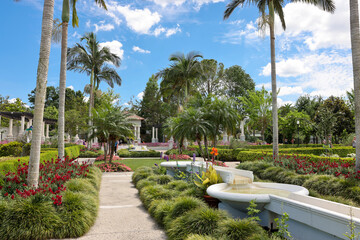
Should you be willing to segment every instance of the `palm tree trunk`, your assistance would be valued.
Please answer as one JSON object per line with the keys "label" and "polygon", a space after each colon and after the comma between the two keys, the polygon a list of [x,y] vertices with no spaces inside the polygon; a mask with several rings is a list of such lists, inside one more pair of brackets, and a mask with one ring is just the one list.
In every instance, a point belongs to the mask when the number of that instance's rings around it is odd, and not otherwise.
{"label": "palm tree trunk", "polygon": [[350,21],[351,35],[352,57],[353,67],[354,87],[355,109],[355,122],[356,144],[356,170],[359,171],[360,169],[360,40],[359,19],[358,4],[358,0],[350,0]]}
{"label": "palm tree trunk", "polygon": [[106,163],[107,162],[106,159],[107,155],[108,145],[107,143],[104,143],[104,162]]}
{"label": "palm tree trunk", "polygon": [[[93,68],[91,73],[90,80],[90,89],[89,106],[89,119],[88,123],[90,130],[92,126],[92,111],[94,103],[93,101],[94,95],[94,89],[93,91],[94,85],[94,70]],[[88,142],[88,149],[92,148],[91,147],[91,139],[90,141],[91,129],[90,132],[88,134],[89,139]]]}
{"label": "palm tree trunk", "polygon": [[[271,71],[272,93],[272,110],[273,132],[273,157],[278,160],[278,155],[279,151],[278,144],[278,117],[277,100],[277,96],[276,77],[276,73],[275,52],[275,33],[274,18],[270,16],[270,36],[271,58]],[[269,4],[273,4],[272,0]],[[273,16],[274,16],[274,12],[273,14],[269,14]]]}
{"label": "palm tree trunk", "polygon": [[206,160],[206,158],[202,148],[201,141],[201,139],[198,139],[197,141],[198,143],[200,152],[204,159],[205,162]]}
{"label": "palm tree trunk", "polygon": [[50,49],[51,51],[51,41],[53,21],[54,5],[54,0],[45,0],[44,3],[42,23],[41,37],[40,48],[40,53],[38,67],[37,72],[36,91],[35,102],[34,117],[32,139],[29,164],[28,174],[27,181],[27,185],[35,188],[38,186],[39,172],[40,156],[41,142],[43,123],[43,118],[46,89],[48,72]]}
{"label": "palm tree trunk", "polygon": [[62,30],[61,53],[61,63],[60,72],[59,95],[59,104],[58,127],[58,157],[63,160],[64,160],[64,142],[65,120],[65,103],[66,81],[66,75],[67,53],[67,49],[68,27],[68,22],[63,22],[62,25]]}
{"label": "palm tree trunk", "polygon": [[209,157],[208,144],[207,136],[205,134],[204,139],[205,151],[205,155],[209,161]]}

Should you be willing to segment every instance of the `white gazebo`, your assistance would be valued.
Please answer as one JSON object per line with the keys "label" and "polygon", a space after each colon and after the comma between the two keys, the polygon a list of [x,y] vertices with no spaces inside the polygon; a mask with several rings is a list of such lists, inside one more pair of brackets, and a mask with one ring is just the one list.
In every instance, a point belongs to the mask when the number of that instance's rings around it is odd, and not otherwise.
{"label": "white gazebo", "polygon": [[133,125],[134,129],[135,141],[136,139],[138,143],[141,143],[140,128],[141,130],[141,121],[145,119],[137,115],[130,113],[132,114],[128,117],[129,123],[130,121]]}

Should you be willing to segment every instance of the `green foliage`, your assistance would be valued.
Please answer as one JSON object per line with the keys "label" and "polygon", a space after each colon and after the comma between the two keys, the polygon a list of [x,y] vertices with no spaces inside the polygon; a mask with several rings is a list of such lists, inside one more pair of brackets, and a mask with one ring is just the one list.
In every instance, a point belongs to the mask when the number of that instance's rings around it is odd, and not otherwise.
{"label": "green foliage", "polygon": [[148,177],[153,174],[153,169],[149,167],[142,167],[137,169],[132,176],[132,182],[136,185],[138,181],[143,180],[141,179],[146,179]]}
{"label": "green foliage", "polygon": [[53,206],[52,202],[39,199],[38,196],[33,196],[28,198],[10,202],[6,211],[4,211],[3,221],[0,228],[0,232],[1,238],[5,240],[20,239],[26,240],[27,239],[44,239],[55,238],[54,229],[60,226],[62,222],[60,217]]}
{"label": "green foliage", "polygon": [[219,223],[219,226],[216,232],[216,235],[220,237],[222,236],[227,240],[249,240],[268,239],[267,234],[261,227],[261,226],[256,223],[256,221],[252,221],[251,219],[233,219],[229,218],[224,220]]}
{"label": "green foliage", "polygon": [[160,155],[160,153],[154,150],[144,151],[130,151],[126,149],[120,149],[117,153],[119,157],[129,158],[133,158],[150,157],[159,157]]}
{"label": "green foliage", "polygon": [[246,209],[248,210],[247,215],[250,217],[247,219],[259,222],[260,220],[260,218],[256,215],[259,214],[260,210],[255,207],[257,207],[257,203],[256,205],[255,200],[251,200],[248,208]]}
{"label": "green foliage", "polygon": [[228,214],[223,211],[210,208],[200,208],[188,212],[182,216],[178,217],[169,224],[167,231],[168,236],[170,240],[179,240],[184,239],[190,234],[213,235],[216,231],[219,226],[219,221],[229,218]]}
{"label": "green foliage", "polygon": [[153,216],[156,221],[159,225],[164,226],[165,224],[165,220],[164,222],[165,217],[169,214],[171,210],[173,205],[173,201],[171,200],[166,200],[162,199],[160,200],[156,200],[151,203],[149,208],[149,212],[151,216]]}
{"label": "green foliage", "polygon": [[145,187],[139,192],[140,198],[146,208],[150,208],[149,207],[152,201],[162,199],[169,199],[173,198],[174,194],[174,192],[173,190],[169,190],[160,185],[152,185],[154,186],[149,186]]}
{"label": "green foliage", "polygon": [[274,219],[276,224],[278,225],[279,230],[275,235],[289,239],[293,238],[288,230],[288,226],[287,222],[289,221],[289,215],[285,212],[284,212],[279,220],[279,218],[276,218]]}
{"label": "green foliage", "polygon": [[22,148],[24,144],[19,142],[14,141],[6,144],[1,144],[0,147],[0,157],[7,156],[21,156],[22,152]]}
{"label": "green foliage", "polygon": [[102,155],[104,155],[104,151],[100,150],[97,152],[92,151],[88,151],[80,152],[80,153],[79,157],[82,158],[96,158]]}
{"label": "green foliage", "polygon": [[141,191],[142,188],[153,185],[154,183],[154,181],[146,179],[141,179],[143,180],[138,181],[136,185],[135,185],[138,190]]}
{"label": "green foliage", "polygon": [[221,240],[225,238],[221,238],[219,239],[219,238],[208,235],[191,234],[190,234],[190,235],[184,240]]}
{"label": "green foliage", "polygon": [[190,184],[182,180],[176,180],[169,182],[166,186],[166,188],[176,190],[181,192],[191,187],[191,185],[188,185]]}
{"label": "green foliage", "polygon": [[214,168],[210,165],[206,170],[201,173],[201,177],[200,175],[196,174],[197,178],[194,183],[200,188],[205,190],[210,186],[214,184],[220,183],[224,182],[223,181],[220,175],[216,172],[215,168]]}
{"label": "green foliage", "polygon": [[156,183],[161,185],[165,185],[172,181],[173,179],[174,178],[168,175],[151,175],[153,176],[149,176],[146,180],[156,182]]}

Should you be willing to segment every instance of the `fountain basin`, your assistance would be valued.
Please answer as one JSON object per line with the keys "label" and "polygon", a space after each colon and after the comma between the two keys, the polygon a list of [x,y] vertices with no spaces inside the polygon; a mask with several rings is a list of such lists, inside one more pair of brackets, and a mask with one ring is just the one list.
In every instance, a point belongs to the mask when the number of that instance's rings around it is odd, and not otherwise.
{"label": "fountain basin", "polygon": [[216,184],[211,186],[207,189],[207,193],[211,196],[219,199],[223,203],[227,204],[233,208],[245,213],[247,212],[247,208],[250,201],[255,200],[258,209],[262,210],[265,205],[271,202],[270,195],[277,195],[281,197],[288,197],[292,194],[306,195],[306,197],[309,193],[307,189],[303,187],[295,185],[275,183],[255,182],[251,184],[237,185],[233,185],[225,183]]}

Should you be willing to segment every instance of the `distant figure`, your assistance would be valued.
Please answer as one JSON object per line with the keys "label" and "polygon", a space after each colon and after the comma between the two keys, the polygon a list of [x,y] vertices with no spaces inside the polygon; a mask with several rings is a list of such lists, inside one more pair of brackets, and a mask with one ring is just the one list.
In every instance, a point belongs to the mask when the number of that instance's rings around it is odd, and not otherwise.
{"label": "distant figure", "polygon": [[356,136],[354,136],[352,143],[352,147],[355,148],[356,148]]}
{"label": "distant figure", "polygon": [[286,138],[285,137],[284,144],[288,144],[288,139]]}
{"label": "distant figure", "polygon": [[295,141],[294,137],[291,141],[291,142],[293,145]]}
{"label": "distant figure", "polygon": [[117,152],[117,148],[118,148],[119,141],[116,141],[115,144],[115,154]]}

